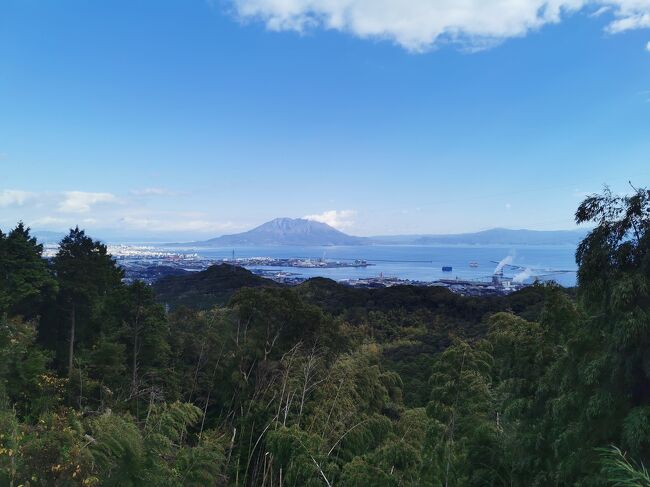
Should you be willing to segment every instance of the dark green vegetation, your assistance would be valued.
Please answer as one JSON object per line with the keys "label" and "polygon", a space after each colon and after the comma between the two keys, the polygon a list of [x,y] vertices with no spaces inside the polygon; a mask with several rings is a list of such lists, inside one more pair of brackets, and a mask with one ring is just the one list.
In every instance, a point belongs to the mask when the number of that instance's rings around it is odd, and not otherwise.
{"label": "dark green vegetation", "polygon": [[240,267],[224,264],[212,266],[203,272],[191,273],[180,276],[167,276],[157,281],[153,286],[158,300],[166,304],[171,308],[176,308],[183,306],[195,309],[207,309],[219,305],[225,305],[238,290],[245,287],[278,287],[274,281],[257,276]]}
{"label": "dark green vegetation", "polygon": [[[180,486],[203,485],[330,486],[650,486],[650,478],[642,463],[650,457],[650,192],[641,189],[626,199],[606,193],[588,198],[577,211],[577,220],[597,225],[578,248],[579,286],[574,294],[553,286],[536,286],[504,298],[464,298],[436,288],[349,289],[319,278],[292,289],[272,285],[243,271],[217,267],[200,274],[165,280],[154,290],[140,283],[126,285],[104,246],[75,229],[63,240],[59,254],[49,263],[41,258],[42,249],[22,225],[0,237],[0,485],[19,486]],[[168,314],[160,302],[172,304]]]}

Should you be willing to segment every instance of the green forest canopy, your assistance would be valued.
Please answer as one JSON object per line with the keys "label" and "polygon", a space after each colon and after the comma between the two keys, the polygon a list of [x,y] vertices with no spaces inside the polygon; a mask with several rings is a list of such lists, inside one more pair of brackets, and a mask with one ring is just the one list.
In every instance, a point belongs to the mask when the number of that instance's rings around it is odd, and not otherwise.
{"label": "green forest canopy", "polygon": [[[650,456],[650,194],[645,188],[625,197],[616,196],[607,191],[587,198],[576,211],[576,222],[595,225],[577,249],[578,287],[573,293],[553,285],[536,285],[507,297],[465,298],[437,288],[398,287],[378,290],[354,290],[320,278],[293,288],[268,286],[240,271],[230,280],[212,269],[206,278],[220,281],[221,294],[211,294],[188,280],[175,280],[156,290],[138,281],[128,286],[104,245],[75,228],[64,238],[54,259],[42,259],[42,247],[22,224],[0,237],[0,486],[207,486],[569,486],[650,486],[645,466]],[[160,300],[176,304],[166,313]]]}

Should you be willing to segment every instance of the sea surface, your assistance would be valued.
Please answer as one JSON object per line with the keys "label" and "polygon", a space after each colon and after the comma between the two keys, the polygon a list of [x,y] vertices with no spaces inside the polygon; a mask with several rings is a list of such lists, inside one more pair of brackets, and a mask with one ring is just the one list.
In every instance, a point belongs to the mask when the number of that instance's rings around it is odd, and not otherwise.
{"label": "sea surface", "polygon": [[[186,252],[195,252],[201,257],[214,260],[231,259],[234,251],[235,258],[265,257],[322,259],[340,261],[365,260],[374,265],[363,268],[324,268],[268,267],[250,268],[271,271],[282,271],[305,277],[321,276],[337,280],[367,278],[383,276],[419,281],[434,281],[439,279],[490,280],[498,262],[507,258],[511,265],[504,268],[504,276],[509,277],[519,276],[529,283],[537,279],[554,281],[564,286],[575,286],[576,279],[575,247],[567,245],[559,246],[484,246],[480,245],[454,246],[406,246],[374,245],[363,246],[294,247],[288,246],[264,246],[216,248],[196,248],[180,247],[175,250]],[[442,272],[442,266],[452,266],[452,272]],[[470,267],[470,262],[477,262],[479,267]]]}

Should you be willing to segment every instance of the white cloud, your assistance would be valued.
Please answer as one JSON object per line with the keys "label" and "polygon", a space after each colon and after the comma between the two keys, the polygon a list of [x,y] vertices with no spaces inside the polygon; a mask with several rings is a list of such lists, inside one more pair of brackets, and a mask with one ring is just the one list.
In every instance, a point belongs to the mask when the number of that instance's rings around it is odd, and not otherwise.
{"label": "white cloud", "polygon": [[611,9],[612,8],[608,6],[604,6],[597,9],[597,10],[590,14],[590,17],[598,17],[610,11]]}
{"label": "white cloud", "polygon": [[649,53],[650,51],[650,40],[646,45],[646,49]]}
{"label": "white cloud", "polygon": [[343,210],[339,211],[335,210],[331,210],[318,214],[305,216],[304,219],[315,221],[327,224],[337,229],[342,230],[346,229],[354,225],[354,218],[356,215],[356,211],[352,210]]}
{"label": "white cloud", "polygon": [[425,51],[442,42],[458,42],[472,49],[486,48],[508,38],[522,36],[549,23],[557,23],[568,14],[587,9],[592,10],[599,15],[608,15],[613,18],[606,28],[608,32],[615,33],[631,29],[650,27],[650,0],[231,0],[237,15],[244,20],[251,19],[263,21],[269,30],[291,30],[302,32],[318,27],[347,32],[362,38],[388,39],[410,51]]}
{"label": "white cloud", "polygon": [[34,197],[34,193],[18,190],[2,190],[0,193],[0,207],[22,206]]}
{"label": "white cloud", "polygon": [[630,30],[650,27],[650,3],[646,0],[618,0],[619,8],[615,13],[616,19],[608,25],[606,30],[611,33],[618,33]]}
{"label": "white cloud", "polygon": [[[78,225],[106,235],[136,235],[162,233],[172,234],[176,233],[203,234],[213,236],[227,231],[241,229],[241,226],[228,221],[224,222],[215,221],[209,213],[197,211],[157,211],[147,208],[138,197],[134,197],[134,192],[118,195],[107,192],[68,191],[64,192],[33,192],[0,189],[0,223],[10,225],[20,217],[34,228],[60,231]],[[166,190],[150,188],[139,192],[143,195],[154,195],[173,194]]]}
{"label": "white cloud", "polygon": [[99,193],[76,191],[63,192],[63,200],[59,203],[58,210],[59,211],[67,213],[85,213],[91,210],[92,206],[97,204],[114,202],[118,199],[112,193]]}

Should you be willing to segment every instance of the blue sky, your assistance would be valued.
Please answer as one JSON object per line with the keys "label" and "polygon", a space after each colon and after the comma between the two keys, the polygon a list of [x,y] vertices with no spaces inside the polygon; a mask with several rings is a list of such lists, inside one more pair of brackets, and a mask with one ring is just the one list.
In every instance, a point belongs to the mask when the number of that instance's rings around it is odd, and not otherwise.
{"label": "blue sky", "polygon": [[7,229],[20,218],[37,229],[62,230],[76,223],[101,236],[192,239],[240,231],[278,216],[309,217],[326,221],[352,234],[438,233],[472,231],[493,227],[548,229],[572,228],[572,215],[585,193],[599,190],[606,182],[616,191],[627,191],[627,181],[646,186],[650,178],[650,3],[637,0],[591,1],[583,0],[468,0],[460,13],[451,0],[384,0],[380,3],[368,0],[231,0],[117,0],[97,2],[82,0],[1,0],[0,13],[0,228]]}

